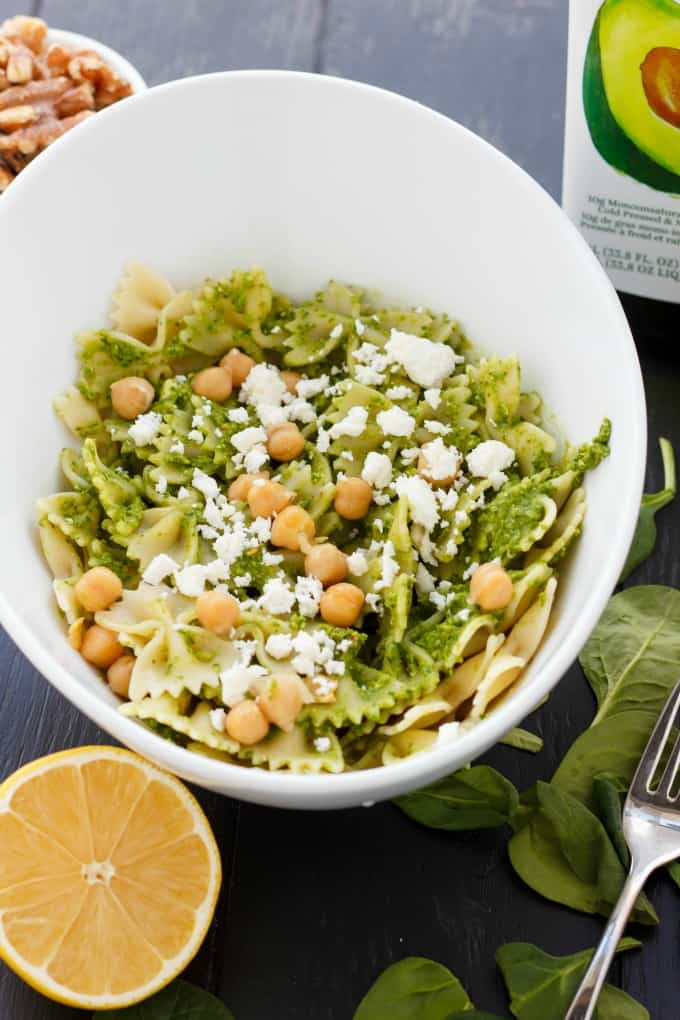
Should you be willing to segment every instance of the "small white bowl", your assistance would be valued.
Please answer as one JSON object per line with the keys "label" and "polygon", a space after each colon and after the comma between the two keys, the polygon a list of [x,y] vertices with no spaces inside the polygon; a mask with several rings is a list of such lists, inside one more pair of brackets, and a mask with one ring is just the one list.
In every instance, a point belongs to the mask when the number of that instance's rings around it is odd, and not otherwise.
{"label": "small white bowl", "polygon": [[147,90],[147,85],[139,71],[124,57],[116,51],[97,40],[80,34],[65,30],[49,28],[48,33],[48,42],[57,43],[75,50],[90,49],[100,54],[119,76],[127,80],[131,85],[135,94]]}
{"label": "small white bowl", "polygon": [[[0,617],[17,644],[51,683],[110,734],[168,769],[202,786],[250,801],[291,808],[336,808],[382,800],[423,785],[477,757],[520,721],[545,697],[577,656],[615,585],[633,534],[643,481],[646,435],[644,394],[635,348],[617,295],[585,242],[549,196],[510,160],[461,126],[412,101],[359,83],[298,73],[259,71],[216,74],[170,83],[113,106],[62,139],[25,170],[0,202],[0,304],[3,324],[4,424],[0,438],[4,493],[0,511]],[[588,479],[589,518],[560,586],[552,628],[517,688],[477,727],[455,741],[382,769],[337,775],[305,776],[243,768],[192,754],[118,714],[114,696],[67,643],[35,536],[34,501],[60,485],[56,458],[67,437],[51,408],[52,398],[75,378],[73,333],[105,323],[110,296],[126,258],[142,258],[181,287],[255,262],[265,266],[275,286],[296,296],[310,295],[331,277],[369,285],[404,303],[423,304],[458,316],[473,342],[489,352],[520,355],[525,388],[537,388],[573,443],[591,438],[605,414],[613,420],[613,454]]]}

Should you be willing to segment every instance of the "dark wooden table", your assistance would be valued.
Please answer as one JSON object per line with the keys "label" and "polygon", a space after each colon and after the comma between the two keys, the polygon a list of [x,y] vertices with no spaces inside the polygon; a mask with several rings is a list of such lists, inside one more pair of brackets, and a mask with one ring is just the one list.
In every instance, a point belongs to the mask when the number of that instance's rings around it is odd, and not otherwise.
{"label": "dark wooden table", "polygon": [[[214,926],[187,976],[222,997],[240,1020],[347,1020],[377,973],[404,955],[424,955],[446,963],[463,981],[477,1005],[504,1014],[506,999],[493,959],[497,946],[509,940],[530,940],[555,953],[568,953],[595,943],[602,921],[551,906],[519,883],[507,861],[503,831],[450,835],[418,828],[391,805],[322,815],[271,810],[200,794],[223,852],[225,881]],[[311,70],[369,81],[406,94],[458,119],[513,157],[557,197],[560,193],[566,41],[567,0],[34,0],[32,7],[52,24],[97,37],[127,55],[152,85],[173,78],[226,68],[273,67]],[[0,638],[0,778],[37,756],[70,746],[111,741],[46,683],[4,634]],[[672,1020],[678,1016],[678,929],[680,894],[662,877],[650,889],[663,923],[639,951],[617,962],[614,978],[648,1006],[654,1020]],[[535,758],[499,747],[487,757],[521,787],[550,776],[567,747],[592,718],[593,700],[577,665],[531,723],[545,738],[545,751]],[[667,319],[649,315],[640,301],[625,300],[641,352],[649,405],[650,449],[649,486],[656,488],[661,479],[655,437],[667,434],[680,450],[680,375],[676,366],[661,354]],[[0,964],[0,1020],[66,1020],[83,1014],[42,999]],[[656,554],[632,581],[680,584],[680,530],[667,510]],[[15,12],[15,0],[0,0],[0,18]]]}

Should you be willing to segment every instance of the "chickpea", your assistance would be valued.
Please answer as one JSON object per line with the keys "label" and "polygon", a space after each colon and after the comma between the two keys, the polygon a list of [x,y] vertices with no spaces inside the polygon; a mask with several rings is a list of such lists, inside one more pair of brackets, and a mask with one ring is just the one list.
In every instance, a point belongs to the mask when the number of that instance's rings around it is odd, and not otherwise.
{"label": "chickpea", "polygon": [[259,696],[258,703],[260,708],[265,717],[271,722],[287,732],[292,730],[294,722],[303,705],[303,687],[302,682],[296,674],[278,674],[271,677],[264,693]]}
{"label": "chickpea", "polygon": [[331,542],[318,545],[311,546],[305,557],[304,565],[305,575],[317,577],[324,586],[330,585],[344,580],[348,573],[347,556]]}
{"label": "chickpea", "polygon": [[352,626],[358,618],[363,608],[365,597],[363,591],[356,585],[344,582],[331,585],[323,594],[320,601],[320,614],[323,620],[332,625],[344,627]]}
{"label": "chickpea", "polygon": [[219,364],[222,368],[227,369],[231,371],[232,383],[235,388],[239,388],[243,383],[256,363],[254,359],[247,355],[237,348],[232,348],[221,360]]}
{"label": "chickpea", "polygon": [[86,631],[82,641],[81,654],[90,663],[102,669],[106,669],[114,663],[124,652],[123,646],[119,642],[114,632],[95,623]]}
{"label": "chickpea", "polygon": [[305,540],[310,541],[315,537],[315,527],[313,519],[305,510],[298,506],[289,506],[282,510],[275,519],[272,525],[270,541],[274,546],[296,551],[300,549]]}
{"label": "chickpea", "polygon": [[247,495],[247,501],[252,515],[256,517],[270,517],[287,507],[293,497],[292,492],[277,482],[268,480],[259,485],[251,483]]}
{"label": "chickpea", "polygon": [[269,728],[269,722],[254,700],[244,700],[232,708],[226,716],[225,727],[227,732],[234,740],[243,745],[251,745],[257,743],[267,735]]}
{"label": "chickpea", "polygon": [[228,593],[217,590],[211,590],[201,594],[196,601],[196,617],[201,627],[218,635],[227,633],[234,627],[238,625],[240,618],[240,606],[238,601]]}
{"label": "chickpea", "polygon": [[74,650],[79,651],[81,650],[85,629],[85,617],[79,617],[68,627],[68,643]]}
{"label": "chickpea", "polygon": [[112,691],[120,697],[125,698],[129,698],[129,687],[132,674],[136,661],[136,657],[130,653],[125,653],[117,659],[113,663],[107,670],[107,681]]}
{"label": "chickpea", "polygon": [[254,481],[259,478],[267,480],[270,477],[268,472],[264,471],[251,474],[244,474],[237,477],[231,484],[228,490],[228,495],[229,499],[239,501],[246,501],[248,493]]}
{"label": "chickpea", "polygon": [[289,391],[293,396],[297,395],[297,384],[301,381],[302,377],[299,373],[288,370],[280,371],[280,376]]}
{"label": "chickpea", "polygon": [[339,516],[349,520],[357,520],[365,516],[371,504],[373,496],[373,491],[370,485],[363,479],[356,477],[349,477],[338,482],[334,499],[334,507]]}
{"label": "chickpea", "polygon": [[219,366],[214,366],[202,370],[195,375],[191,384],[193,392],[200,396],[216,402],[224,402],[232,393],[232,377],[229,370]]}
{"label": "chickpea", "polygon": [[118,380],[111,384],[110,389],[111,399],[114,411],[121,417],[127,420],[132,420],[147,411],[153,402],[155,394],[154,388],[150,382],[143,377],[130,376]]}
{"label": "chickpea", "polygon": [[97,566],[86,571],[75,584],[74,591],[78,601],[87,612],[95,612],[107,609],[121,597],[123,589],[122,583],[117,575],[107,567]]}
{"label": "chickpea", "polygon": [[492,561],[479,566],[472,575],[470,582],[470,598],[485,612],[498,610],[507,607],[511,601],[514,593],[513,581],[501,565]]}
{"label": "chickpea", "polygon": [[274,460],[286,462],[293,460],[303,451],[305,444],[304,438],[297,425],[291,422],[286,422],[271,427],[268,431],[267,449],[270,456]]}

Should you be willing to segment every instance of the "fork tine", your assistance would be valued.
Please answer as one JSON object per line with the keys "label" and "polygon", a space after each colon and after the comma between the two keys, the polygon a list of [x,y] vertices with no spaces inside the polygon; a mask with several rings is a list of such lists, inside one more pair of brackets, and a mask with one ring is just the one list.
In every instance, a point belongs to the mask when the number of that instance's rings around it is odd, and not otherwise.
{"label": "fork tine", "polygon": [[[670,695],[654,729],[632,781],[629,793],[640,798],[648,797],[651,792],[650,785],[660,761],[661,755],[670,735],[680,707],[680,681],[678,681]],[[673,774],[668,785],[669,790],[675,777],[680,759],[680,740],[677,740],[669,762],[662,776],[662,783],[672,770]]]}
{"label": "fork tine", "polygon": [[659,783],[656,793],[669,799],[677,799],[671,797],[671,791],[680,767],[680,734],[676,739],[668,761],[661,777]]}

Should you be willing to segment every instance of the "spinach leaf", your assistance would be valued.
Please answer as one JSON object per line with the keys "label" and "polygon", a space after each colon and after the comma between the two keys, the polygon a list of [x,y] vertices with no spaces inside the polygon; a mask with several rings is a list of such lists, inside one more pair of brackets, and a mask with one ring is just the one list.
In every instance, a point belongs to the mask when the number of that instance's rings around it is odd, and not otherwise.
{"label": "spinach leaf", "polygon": [[[520,808],[513,817],[513,826],[516,831],[509,844],[508,851],[514,869],[527,885],[548,899],[587,913],[598,913],[608,916],[618,897],[625,878],[625,870],[606,830],[598,818],[578,800],[552,784],[540,782],[522,797]],[[638,900],[632,916],[639,923],[656,924],[658,919],[653,907],[644,894]]]}
{"label": "spinach leaf", "polygon": [[[593,954],[593,950],[588,950],[564,957],[554,957],[527,943],[513,943],[500,947],[496,957],[511,999],[510,1009],[516,1020],[562,1020]],[[650,1020],[646,1009],[619,989],[608,985],[603,989],[595,1015],[596,1020]],[[637,940],[624,937],[619,944],[618,952],[641,946]]]}
{"label": "spinach leaf", "polygon": [[676,494],[676,467],[673,447],[668,439],[660,438],[659,443],[661,450],[664,472],[664,488],[656,493],[645,493],[642,498],[638,521],[632,544],[619,580],[623,581],[651,555],[655,546],[657,534],[655,518],[656,513],[671,502]]}
{"label": "spinach leaf", "polygon": [[580,662],[597,699],[598,709],[592,725],[597,725],[607,718],[628,711],[648,711],[658,716],[676,680],[680,663],[680,591],[666,586],[650,585],[630,588],[613,596],[580,655]]}
{"label": "spinach leaf", "polygon": [[105,1017],[109,1020],[234,1020],[233,1014],[223,1003],[211,994],[194,985],[182,980],[176,980],[147,1000],[129,1007],[103,1012],[96,1012],[92,1017]]}
{"label": "spinach leaf", "polygon": [[514,748],[532,753],[538,753],[543,749],[544,743],[542,738],[536,734],[523,728],[517,727],[509,731],[500,741],[500,743]]}
{"label": "spinach leaf", "polygon": [[394,802],[411,818],[428,827],[455,831],[496,827],[509,822],[519,803],[518,793],[513,784],[490,766],[478,765],[452,774],[420,790],[402,796]]}
{"label": "spinach leaf", "polygon": [[680,887],[680,861],[675,861],[667,866],[668,873],[677,886]]}
{"label": "spinach leaf", "polygon": [[622,816],[622,795],[626,794],[628,784],[615,777],[606,774],[596,776],[593,782],[593,794],[597,809],[597,814],[607,832],[623,866],[627,870],[630,865],[630,852],[623,833]]}
{"label": "spinach leaf", "polygon": [[361,1002],[352,1020],[446,1020],[453,1014],[472,1010],[472,1004],[461,984],[446,967],[433,961],[417,957],[408,957],[390,966],[380,975]]}
{"label": "spinach leaf", "polygon": [[466,1011],[462,1013],[459,1012],[446,1017],[445,1020],[502,1020],[504,1019],[483,1011],[474,1010],[472,1011]]}

